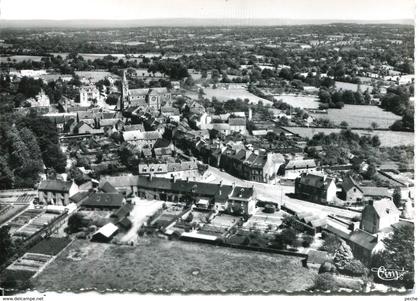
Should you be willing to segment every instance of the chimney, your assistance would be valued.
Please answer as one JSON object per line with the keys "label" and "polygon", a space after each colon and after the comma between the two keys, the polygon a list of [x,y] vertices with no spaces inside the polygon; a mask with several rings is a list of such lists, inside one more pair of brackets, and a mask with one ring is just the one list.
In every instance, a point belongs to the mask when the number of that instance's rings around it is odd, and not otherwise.
{"label": "chimney", "polygon": [[187,183],[189,183],[189,177],[187,177],[186,180]]}
{"label": "chimney", "polygon": [[149,181],[152,181],[153,179],[153,175],[152,171],[149,175]]}

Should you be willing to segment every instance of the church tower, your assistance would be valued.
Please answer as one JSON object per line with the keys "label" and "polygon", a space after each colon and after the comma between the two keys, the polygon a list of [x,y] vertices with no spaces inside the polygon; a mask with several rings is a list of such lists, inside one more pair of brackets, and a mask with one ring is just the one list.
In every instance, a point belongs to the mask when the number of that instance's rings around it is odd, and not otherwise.
{"label": "church tower", "polygon": [[121,83],[121,96],[120,107],[120,111],[123,111],[125,102],[128,102],[128,98],[129,92],[128,83],[126,77],[126,70],[124,68],[123,72],[123,75]]}

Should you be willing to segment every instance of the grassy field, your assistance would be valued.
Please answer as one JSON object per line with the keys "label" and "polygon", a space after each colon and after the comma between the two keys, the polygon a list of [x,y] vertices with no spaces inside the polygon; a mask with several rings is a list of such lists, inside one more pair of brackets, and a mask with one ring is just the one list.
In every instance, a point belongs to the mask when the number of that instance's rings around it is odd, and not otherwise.
{"label": "grassy field", "polygon": [[402,118],[390,112],[385,111],[380,108],[376,106],[356,105],[346,105],[341,109],[328,109],[328,114],[310,114],[317,118],[325,118],[330,120],[336,124],[340,124],[342,121],[346,121],[351,127],[365,128],[369,128],[372,122],[376,122],[380,128],[387,128],[391,125],[397,120]]}
{"label": "grassy field", "polygon": [[210,99],[212,99],[212,97],[216,97],[218,101],[227,101],[227,100],[240,98],[244,100],[245,99],[249,99],[250,103],[257,104],[261,100],[263,104],[267,104],[271,105],[270,101],[259,97],[247,91],[246,88],[232,88],[228,89],[218,88],[214,89],[210,87],[209,88],[205,88],[203,89],[205,93],[204,97]]}
{"label": "grassy field", "polygon": [[275,99],[280,100],[281,100],[285,103],[297,108],[308,109],[318,109],[319,105],[318,98],[314,96],[306,95],[297,95],[299,96],[291,95],[282,95],[278,96],[275,96]]}
{"label": "grassy field", "polygon": [[266,254],[202,244],[176,241],[168,241],[156,238],[144,238],[138,246],[134,247],[91,243],[87,241],[76,241],[67,249],[37,277],[33,280],[34,288],[43,291],[52,291],[88,289],[95,288],[100,291],[107,289],[129,289],[143,292],[147,291],[164,292],[177,291],[190,292],[233,291],[237,292],[288,291],[301,291],[312,285],[316,273],[302,267],[299,258],[273,254]]}
{"label": "grassy field", "polygon": [[[406,132],[384,131],[380,131],[358,130],[351,130],[360,135],[376,135],[379,137],[382,146],[388,146],[390,147],[402,145],[414,145],[414,132]],[[326,135],[334,132],[337,133],[341,131],[341,129],[333,128],[317,128],[295,127],[284,127],[287,129],[303,137],[312,138],[316,134],[323,131]]]}
{"label": "grassy field", "polygon": [[8,62],[8,58],[10,58],[11,61],[16,60],[18,63],[26,60],[26,61],[30,60],[33,61],[40,62],[43,56],[39,56],[23,55],[15,55],[8,57],[4,56],[0,57],[0,63],[4,63]]}

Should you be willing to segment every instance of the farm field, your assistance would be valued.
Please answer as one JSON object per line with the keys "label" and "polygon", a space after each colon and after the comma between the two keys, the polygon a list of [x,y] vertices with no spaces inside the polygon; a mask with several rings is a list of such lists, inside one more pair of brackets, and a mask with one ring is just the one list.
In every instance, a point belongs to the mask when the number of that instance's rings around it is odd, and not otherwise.
{"label": "farm field", "polygon": [[380,128],[384,128],[388,129],[395,121],[402,118],[390,112],[385,111],[380,108],[376,106],[356,105],[346,105],[341,109],[328,109],[328,114],[323,114],[313,113],[309,114],[316,118],[322,118],[331,120],[334,123],[338,125],[343,121],[346,121],[350,127],[364,128],[368,128],[371,126],[372,122],[376,122]]}
{"label": "farm field", "polygon": [[341,90],[350,90],[354,92],[358,92],[358,88],[360,88],[360,92],[362,93],[367,90],[370,92],[373,88],[371,85],[361,84],[360,85],[352,83],[344,82],[340,82],[338,81],[334,83],[337,90],[343,89]]}
{"label": "farm field", "polygon": [[[360,135],[377,135],[381,141],[381,145],[384,146],[390,147],[402,145],[414,145],[414,133],[412,132],[381,131],[357,130],[353,130],[351,131]],[[331,133],[337,133],[342,130],[338,128],[318,128],[296,127],[283,127],[286,129],[303,137],[311,139],[314,135],[318,133],[323,132],[327,135]]]}
{"label": "farm field", "polygon": [[249,251],[226,248],[203,244],[164,240],[156,238],[143,238],[137,247],[95,243],[84,241],[76,241],[60,255],[33,280],[34,289],[41,291],[54,291],[88,289],[96,288],[99,292],[108,289],[128,289],[141,292],[160,292],[181,291],[186,292],[239,291],[246,292],[251,290],[255,292],[268,291],[300,291],[304,290],[312,285],[316,272],[302,267],[301,258],[274,254],[257,253]]}
{"label": "farm field", "polygon": [[3,56],[0,57],[0,63],[6,63],[8,62],[8,58],[13,61],[14,60],[19,63],[19,62],[31,60],[32,61],[40,62],[43,57],[44,56],[40,56],[22,55],[14,55],[9,57]]}
{"label": "farm field", "polygon": [[285,103],[297,108],[308,109],[318,109],[319,106],[318,97],[314,96],[306,95],[297,95],[299,96],[293,95],[281,95],[273,97],[277,100],[281,100]]}
{"label": "farm field", "polygon": [[239,98],[243,99],[249,99],[250,103],[257,104],[261,100],[264,105],[267,104],[271,105],[272,103],[268,100],[259,97],[247,91],[246,88],[229,88],[231,89],[218,88],[214,89],[210,87],[203,89],[205,94],[204,97],[210,99],[214,96],[218,100],[223,102],[231,99],[235,99]]}

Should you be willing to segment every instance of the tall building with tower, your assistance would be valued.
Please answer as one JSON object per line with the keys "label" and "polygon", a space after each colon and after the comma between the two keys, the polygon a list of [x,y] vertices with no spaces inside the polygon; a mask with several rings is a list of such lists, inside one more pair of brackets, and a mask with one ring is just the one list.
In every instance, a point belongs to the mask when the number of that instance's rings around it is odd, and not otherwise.
{"label": "tall building with tower", "polygon": [[151,88],[129,89],[125,71],[124,69],[123,74],[121,92],[121,100],[119,108],[121,111],[129,107],[140,107],[145,110],[159,111],[162,106],[166,103],[171,103],[171,94],[167,88],[163,87],[155,88]]}

